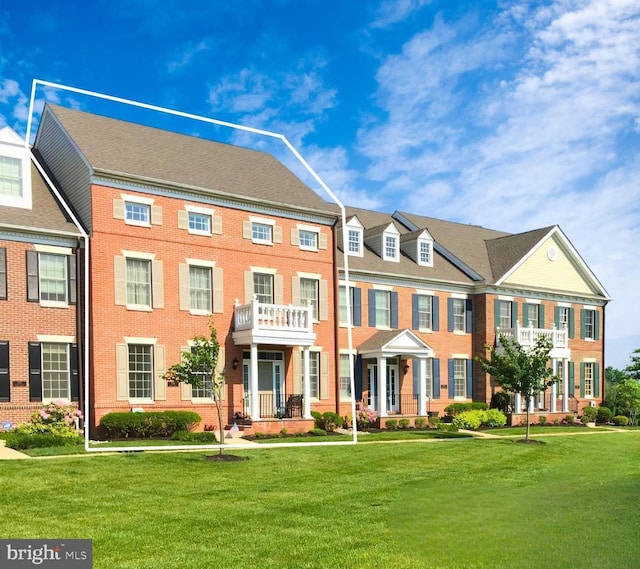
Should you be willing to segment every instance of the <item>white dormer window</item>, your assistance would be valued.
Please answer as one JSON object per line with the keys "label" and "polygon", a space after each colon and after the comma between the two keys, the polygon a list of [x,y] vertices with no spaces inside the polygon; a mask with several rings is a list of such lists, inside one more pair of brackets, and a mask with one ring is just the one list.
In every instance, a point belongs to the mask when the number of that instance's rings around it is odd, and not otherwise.
{"label": "white dormer window", "polygon": [[396,227],[391,223],[385,230],[382,235],[382,256],[385,261],[399,262],[399,244],[400,236]]}
{"label": "white dormer window", "polygon": [[426,266],[433,267],[433,241],[426,239],[418,239],[418,264],[422,266]]}
{"label": "white dormer window", "polygon": [[21,138],[9,127],[0,128],[0,206],[24,208],[31,208],[31,170],[29,152]]}
{"label": "white dormer window", "polygon": [[344,230],[346,231],[346,254],[353,256],[363,257],[364,253],[364,247],[363,243],[364,241],[363,235],[364,227],[355,216],[348,221]]}

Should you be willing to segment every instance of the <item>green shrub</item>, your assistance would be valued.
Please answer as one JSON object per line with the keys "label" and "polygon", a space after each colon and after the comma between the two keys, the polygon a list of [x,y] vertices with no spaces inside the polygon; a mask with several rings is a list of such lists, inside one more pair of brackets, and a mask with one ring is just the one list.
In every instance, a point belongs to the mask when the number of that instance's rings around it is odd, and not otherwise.
{"label": "green shrub", "polygon": [[454,425],[459,429],[467,429],[474,430],[480,427],[486,418],[486,412],[478,410],[471,410],[467,411],[463,411],[455,416],[452,423]]}
{"label": "green shrub", "polygon": [[312,412],[311,410],[311,415],[314,420],[316,429],[317,428],[321,428],[322,430],[324,427],[324,422],[322,414],[320,412],[313,410]]}
{"label": "green shrub", "polygon": [[146,438],[169,437],[178,431],[190,431],[200,422],[201,418],[197,413],[188,411],[160,411],[135,413],[131,412],[119,413],[110,413],[101,418],[100,423],[109,438]]}
{"label": "green shrub", "polygon": [[546,425],[547,423],[547,417],[543,415],[540,415],[538,418],[538,424],[542,426]]}
{"label": "green shrub", "polygon": [[625,416],[622,415],[618,415],[613,417],[612,421],[613,421],[614,425],[621,426],[627,426],[629,423],[629,418]]}
{"label": "green shrub", "polygon": [[589,406],[582,407],[582,422],[584,423],[591,422],[595,422],[597,414],[597,408]]}
{"label": "green shrub", "polygon": [[437,425],[437,429],[442,431],[449,432],[456,432],[458,431],[458,427],[453,423],[451,423],[439,422]]}
{"label": "green shrub", "polygon": [[417,417],[415,420],[415,427],[418,429],[424,429],[427,423],[427,419],[423,417]]}
{"label": "green shrub", "polygon": [[398,420],[398,427],[401,429],[405,429],[409,428],[410,424],[410,420],[405,418]]}
{"label": "green shrub", "polygon": [[322,414],[322,425],[320,426],[316,423],[316,428],[321,428],[328,432],[334,432],[338,428],[342,428],[343,424],[343,418],[339,414],[329,411]]}
{"label": "green shrub", "polygon": [[323,429],[318,428],[314,428],[310,430],[309,429],[308,434],[314,436],[326,436],[327,432]]}
{"label": "green shrub", "polygon": [[287,433],[288,432],[286,428],[283,427],[280,431],[279,433],[281,437],[286,437]]}
{"label": "green shrub", "polygon": [[41,448],[79,445],[83,443],[84,438],[76,434],[72,436],[57,434],[52,432],[44,433],[24,433],[16,431],[7,434],[5,439],[7,447],[16,450],[22,450],[34,448]]}
{"label": "green shrub", "polygon": [[607,423],[611,422],[613,418],[613,414],[612,410],[604,406],[600,406],[597,410],[597,414],[596,421],[599,423]]}
{"label": "green shrub", "polygon": [[82,413],[72,406],[57,400],[44,405],[40,410],[33,413],[30,418],[29,422],[20,425],[12,432],[21,435],[28,435],[47,434],[56,435],[60,437],[74,439],[78,436],[78,432],[75,427],[82,417]]}
{"label": "green shrub", "polygon": [[172,434],[170,438],[177,441],[192,442],[201,442],[205,443],[212,442],[217,442],[217,440],[214,433],[210,431],[196,432],[189,431],[185,430],[179,430]]}
{"label": "green shrub", "polygon": [[437,428],[442,421],[441,420],[439,416],[432,416],[428,417],[428,423],[430,427]]}
{"label": "green shrub", "polygon": [[489,409],[483,413],[485,413],[485,417],[482,423],[488,427],[495,428],[502,427],[506,425],[507,421],[506,415],[502,411],[498,409]]}
{"label": "green shrub", "polygon": [[461,402],[448,405],[445,409],[446,414],[454,417],[459,414],[463,412],[476,410],[479,411],[484,411],[488,409],[488,405],[483,402],[466,402],[464,403]]}
{"label": "green shrub", "polygon": [[397,430],[398,424],[398,420],[396,419],[387,419],[385,423],[386,427],[386,429],[393,431]]}
{"label": "green shrub", "polygon": [[569,414],[565,416],[564,421],[566,424],[573,425],[575,422],[575,418],[573,414]]}

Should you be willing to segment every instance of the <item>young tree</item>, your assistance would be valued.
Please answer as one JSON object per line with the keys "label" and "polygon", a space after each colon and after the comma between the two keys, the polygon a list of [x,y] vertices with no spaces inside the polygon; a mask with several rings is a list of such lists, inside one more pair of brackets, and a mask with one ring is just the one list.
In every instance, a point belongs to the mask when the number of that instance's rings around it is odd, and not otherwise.
{"label": "young tree", "polygon": [[530,441],[530,431],[529,408],[531,400],[540,392],[546,390],[549,386],[558,381],[549,365],[549,354],[552,348],[551,341],[545,337],[540,336],[532,348],[525,348],[512,337],[500,334],[498,347],[485,345],[487,355],[475,357],[485,372],[493,376],[504,391],[519,394],[524,398],[526,405],[526,441]]}
{"label": "young tree", "polygon": [[222,403],[225,377],[223,372],[217,373],[217,367],[220,349],[215,328],[210,321],[210,337],[196,336],[192,339],[192,346],[190,351],[183,352],[180,363],[171,366],[164,375],[164,380],[189,384],[195,387],[210,387],[217,412],[219,431],[220,454],[223,454],[224,436],[224,427],[222,411]]}

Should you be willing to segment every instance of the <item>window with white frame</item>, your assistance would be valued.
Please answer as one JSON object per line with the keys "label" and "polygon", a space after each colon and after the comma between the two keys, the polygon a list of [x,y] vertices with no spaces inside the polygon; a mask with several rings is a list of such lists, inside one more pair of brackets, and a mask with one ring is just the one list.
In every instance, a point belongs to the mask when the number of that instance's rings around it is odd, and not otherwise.
{"label": "window with white frame", "polygon": [[428,241],[421,240],[418,242],[419,250],[419,264],[426,266],[432,266],[433,263],[432,258],[432,243]]}
{"label": "window with white frame", "polygon": [[38,256],[39,269],[39,278],[40,300],[46,302],[67,303],[68,299],[68,279],[67,274],[68,256],[63,255],[40,252]]}
{"label": "window with white frame", "polygon": [[385,235],[385,258],[390,259],[395,259],[397,256],[397,250],[398,240],[397,236],[391,235]]}
{"label": "window with white frame", "polygon": [[527,304],[527,321],[524,326],[538,327],[539,317],[539,304]]}
{"label": "window with white frame", "polygon": [[556,364],[555,374],[558,380],[556,384],[557,388],[557,395],[559,396],[563,394],[563,383],[564,373],[563,362],[559,360]]}
{"label": "window with white frame", "polygon": [[126,257],[126,301],[127,305],[138,306],[151,307],[152,292],[151,285],[151,261],[146,259],[139,259]]}
{"label": "window with white frame", "polygon": [[[204,399],[213,400],[213,381],[210,369],[205,371],[197,372],[195,374],[198,378],[200,382],[200,386],[192,385],[192,399]],[[192,354],[196,348],[192,346],[191,350]]]}
{"label": "window with white frame", "polygon": [[[426,360],[425,371],[425,384],[426,389],[425,394],[427,398],[432,398],[433,386],[433,358],[429,358]],[[414,359],[414,365],[419,365],[419,361]]]}
{"label": "window with white frame", "polygon": [[418,295],[417,300],[418,320],[419,328],[424,329],[431,330],[433,326],[433,301],[432,296],[426,295]]}
{"label": "window with white frame", "polygon": [[23,191],[22,170],[22,159],[5,156],[0,156],[0,195],[18,197],[22,196]]}
{"label": "window with white frame", "polygon": [[319,399],[320,395],[320,352],[316,351],[310,351],[309,354],[310,382],[310,397],[313,399]]}
{"label": "window with white frame", "polygon": [[[345,285],[340,285],[339,290],[339,325],[347,325],[347,298],[346,300],[347,288]],[[349,306],[351,314],[351,321],[352,325],[359,325],[359,315],[356,319],[356,288],[351,286],[349,288]]]}
{"label": "window with white frame", "polygon": [[44,343],[41,344],[42,362],[42,394],[43,400],[68,400],[70,397],[70,372],[69,349],[68,344]]}
{"label": "window with white frame", "polygon": [[466,398],[466,371],[467,363],[465,359],[453,359],[454,385],[454,396],[457,398]]}
{"label": "window with white frame", "polygon": [[129,399],[153,399],[153,345],[128,344],[128,372],[129,394]]}
{"label": "window with white frame", "polygon": [[362,231],[357,229],[348,229],[348,253],[355,255],[361,255],[362,251]]}
{"label": "window with white frame", "polygon": [[188,211],[188,229],[190,233],[209,235],[211,234],[211,223],[212,217],[208,214],[192,211]]}
{"label": "window with white frame", "polygon": [[391,294],[389,291],[379,290],[374,290],[375,304],[375,325],[377,326],[390,327],[391,323]]}
{"label": "window with white frame", "polygon": [[319,316],[318,308],[319,304],[319,283],[317,279],[315,279],[300,277],[300,293],[301,305],[306,307],[309,302],[311,304],[313,312],[312,316],[314,320],[318,320]]}
{"label": "window with white frame", "polygon": [[191,310],[207,312],[212,312],[212,271],[210,267],[197,266],[193,265],[189,265],[190,301],[190,306]]}
{"label": "window with white frame", "polygon": [[558,325],[559,329],[569,329],[570,315],[570,307],[558,307],[557,312],[558,310]]}
{"label": "window with white frame", "polygon": [[595,326],[596,314],[595,310],[584,310],[584,335],[585,339],[595,339]]}
{"label": "window with white frame", "polygon": [[298,233],[299,239],[299,245],[301,249],[317,251],[318,247],[318,232],[308,230],[300,229]]}
{"label": "window with white frame", "polygon": [[269,224],[261,223],[253,221],[251,226],[251,230],[252,240],[257,243],[272,244],[273,242],[273,226]]}
{"label": "window with white frame", "polygon": [[453,319],[453,328],[454,332],[466,332],[466,299],[452,299]]}
{"label": "window with white frame", "polygon": [[150,204],[130,201],[124,201],[125,217],[125,222],[130,224],[148,226],[150,225],[151,208]]}
{"label": "window with white frame", "polygon": [[348,401],[352,399],[350,374],[350,360],[348,354],[340,354],[339,386],[340,390],[340,401]]}
{"label": "window with white frame", "polygon": [[497,324],[499,328],[503,329],[507,328],[511,328],[512,316],[512,305],[511,301],[499,300],[499,320]]}
{"label": "window with white frame", "polygon": [[273,275],[270,274],[254,272],[253,276],[254,294],[256,295],[259,302],[265,304],[273,304],[274,300]]}
{"label": "window with white frame", "polygon": [[594,363],[589,362],[584,364],[584,393],[585,397],[594,397]]}

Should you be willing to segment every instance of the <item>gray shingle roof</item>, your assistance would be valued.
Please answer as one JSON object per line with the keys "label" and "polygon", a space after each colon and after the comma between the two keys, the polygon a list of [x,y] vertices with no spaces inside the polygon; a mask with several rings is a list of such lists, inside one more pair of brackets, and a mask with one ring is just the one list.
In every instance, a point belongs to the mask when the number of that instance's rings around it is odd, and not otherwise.
{"label": "gray shingle roof", "polygon": [[553,227],[546,227],[518,234],[510,235],[490,240],[486,243],[494,282],[499,280],[503,276],[535,246],[544,236],[550,232]]}
{"label": "gray shingle roof", "polygon": [[229,195],[301,209],[328,212],[328,204],[274,157],[266,153],[154,128],[53,105],[48,105],[96,173],[145,179],[157,183],[192,187],[208,193]]}
{"label": "gray shingle roof", "polygon": [[31,162],[32,204],[32,209],[27,209],[12,207],[0,206],[0,226],[7,225],[21,227],[26,231],[39,229],[56,232],[56,231],[79,234],[78,228],[69,220],[56,199],[51,193],[47,184],[35,166]]}

